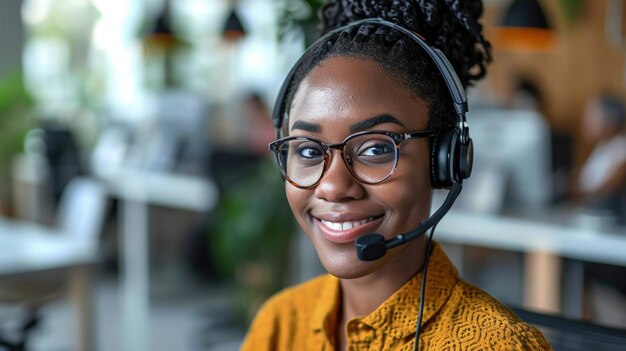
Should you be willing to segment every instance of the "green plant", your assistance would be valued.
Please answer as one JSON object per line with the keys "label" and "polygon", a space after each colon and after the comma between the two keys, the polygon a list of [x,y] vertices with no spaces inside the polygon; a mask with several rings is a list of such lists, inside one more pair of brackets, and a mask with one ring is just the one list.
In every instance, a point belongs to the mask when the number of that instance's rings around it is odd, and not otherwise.
{"label": "green plant", "polygon": [[571,25],[575,24],[578,19],[582,13],[584,3],[583,0],[559,0],[559,4],[562,10],[566,20],[567,24],[571,26]]}
{"label": "green plant", "polygon": [[14,156],[22,151],[24,136],[32,126],[31,108],[33,101],[24,86],[22,74],[19,72],[14,72],[0,78],[0,207],[2,207],[2,203],[6,201],[10,194],[10,175],[11,163]]}
{"label": "green plant", "polygon": [[319,23],[318,14],[325,0],[284,0],[281,10],[281,14],[279,17],[279,40],[283,40],[286,33],[295,30],[301,30],[305,39],[305,46],[307,47],[312,44],[318,35],[318,27]]}
{"label": "green plant", "polygon": [[280,177],[277,169],[271,160],[263,160],[250,175],[236,182],[222,194],[217,212],[217,225],[211,239],[211,252],[221,278],[234,281],[239,287],[239,309],[247,320],[267,297],[284,286],[287,272],[290,240],[295,231],[295,221],[285,197],[284,182]]}

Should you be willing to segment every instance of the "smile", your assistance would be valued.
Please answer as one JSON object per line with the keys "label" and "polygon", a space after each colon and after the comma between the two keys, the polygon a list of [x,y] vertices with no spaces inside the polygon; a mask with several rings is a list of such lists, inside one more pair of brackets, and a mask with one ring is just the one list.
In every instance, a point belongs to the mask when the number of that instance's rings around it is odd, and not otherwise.
{"label": "smile", "polygon": [[383,214],[378,216],[371,216],[363,219],[351,218],[342,219],[338,218],[333,221],[327,219],[315,218],[315,222],[317,223],[319,229],[319,233],[328,241],[338,244],[343,244],[352,242],[362,235],[375,231],[383,220]]}
{"label": "smile", "polygon": [[320,222],[331,229],[339,231],[342,230],[346,230],[356,228],[374,220],[374,217],[372,217],[359,221],[335,222],[334,222],[323,220],[320,219]]}

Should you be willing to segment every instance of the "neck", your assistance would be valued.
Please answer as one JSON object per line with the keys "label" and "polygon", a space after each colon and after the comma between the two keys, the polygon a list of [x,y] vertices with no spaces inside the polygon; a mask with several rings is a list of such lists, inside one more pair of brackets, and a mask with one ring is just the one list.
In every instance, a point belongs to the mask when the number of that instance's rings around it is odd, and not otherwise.
{"label": "neck", "polygon": [[344,325],[351,319],[366,316],[372,313],[385,301],[403,286],[407,282],[422,270],[424,263],[427,237],[423,236],[393,250],[401,250],[405,252],[388,252],[387,255],[393,255],[390,261],[386,262],[372,273],[363,277],[352,279],[341,279],[342,298],[340,325]]}

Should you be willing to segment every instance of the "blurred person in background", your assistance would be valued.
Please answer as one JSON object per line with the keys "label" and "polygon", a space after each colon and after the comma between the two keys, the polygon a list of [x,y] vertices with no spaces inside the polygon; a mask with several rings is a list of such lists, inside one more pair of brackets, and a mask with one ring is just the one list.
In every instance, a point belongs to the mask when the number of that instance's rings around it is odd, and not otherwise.
{"label": "blurred person in background", "polygon": [[[624,132],[626,109],[621,99],[611,94],[602,94],[589,99],[583,116],[582,131],[585,141],[594,145],[593,151],[579,170],[573,174],[572,199],[581,204],[593,216],[597,216],[600,222],[594,224],[601,226],[613,226],[620,222],[623,226],[626,221],[626,136]],[[622,267],[600,264],[585,263],[585,276],[587,293],[586,312],[589,317],[599,323],[622,328],[626,328],[626,280],[622,279],[626,275],[626,270]]]}
{"label": "blurred person in background", "polygon": [[615,95],[603,94],[589,100],[583,116],[582,127],[582,133],[584,140],[594,146],[593,151],[583,164],[581,169],[573,174],[574,180],[572,186],[572,198],[586,207],[593,210],[605,211],[618,220],[623,224],[626,220],[626,134],[624,134],[624,126],[626,115],[626,110],[623,102]]}
{"label": "blurred person in background", "polygon": [[[329,0],[322,9],[323,32],[334,31],[305,53],[286,82],[287,91],[278,99],[274,121],[284,136],[270,144],[284,177],[287,199],[300,226],[312,243],[324,267],[329,273],[279,293],[266,302],[257,314],[241,350],[365,350],[452,349],[549,350],[550,346],[539,331],[521,320],[502,304],[481,290],[463,281],[440,245],[424,234],[373,258],[365,258],[355,250],[355,242],[368,232],[379,241],[402,237],[397,234],[421,229],[429,217],[433,187],[451,187],[450,194],[460,191],[460,182],[470,175],[440,159],[453,146],[458,150],[470,147],[448,133],[467,133],[455,111],[462,102],[452,103],[451,94],[462,100],[460,90],[485,75],[486,64],[491,60],[491,47],[482,34],[482,25],[477,21],[483,12],[480,0],[450,1],[433,0],[391,1]],[[445,63],[437,53],[424,49],[411,31],[444,52],[452,66],[435,66],[433,56]],[[358,23],[354,21],[373,18],[386,20],[404,28],[406,33],[378,20]],[[437,169],[449,168],[459,178],[449,179],[447,170],[438,174]],[[462,163],[469,158],[461,156],[455,161]],[[445,83],[442,74],[450,74]],[[455,82],[453,68],[459,76]]]}
{"label": "blurred person in background", "polygon": [[250,148],[253,153],[263,156],[267,155],[267,145],[275,138],[275,132],[271,122],[271,113],[260,94],[256,92],[251,92],[246,96],[245,101],[246,114],[250,118],[247,120],[248,124],[248,139],[250,143]]}

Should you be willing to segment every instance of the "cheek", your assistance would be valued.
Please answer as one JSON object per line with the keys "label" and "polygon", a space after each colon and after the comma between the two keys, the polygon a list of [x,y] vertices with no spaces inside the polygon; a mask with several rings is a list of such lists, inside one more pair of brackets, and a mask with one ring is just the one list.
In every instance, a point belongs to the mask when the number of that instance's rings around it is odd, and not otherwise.
{"label": "cheek", "polygon": [[407,191],[417,191],[422,192],[426,189],[431,189],[430,176],[430,148],[428,143],[422,140],[406,147],[400,157],[396,172],[406,187]]}
{"label": "cheek", "polygon": [[311,197],[311,190],[305,190],[295,187],[288,182],[285,182],[285,191],[288,202],[295,217],[301,226],[304,224],[305,218],[306,209]]}
{"label": "cheek", "polygon": [[384,197],[390,208],[392,208],[399,220],[399,225],[402,226],[402,230],[412,229],[429,214],[432,189],[430,181],[430,164],[429,153],[427,148],[420,147],[419,150],[405,153],[405,157],[401,157],[400,162],[391,182],[386,190],[380,192],[380,196]]}

